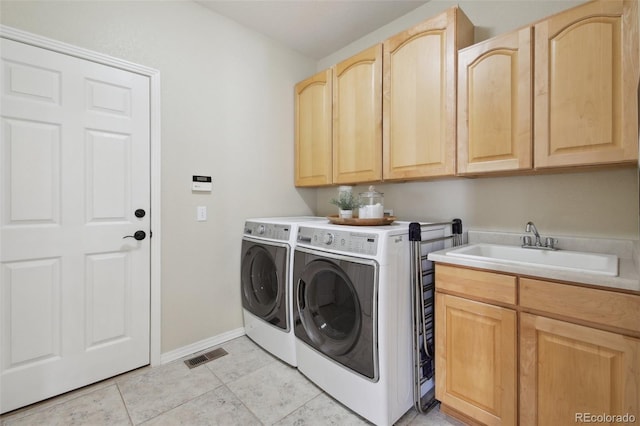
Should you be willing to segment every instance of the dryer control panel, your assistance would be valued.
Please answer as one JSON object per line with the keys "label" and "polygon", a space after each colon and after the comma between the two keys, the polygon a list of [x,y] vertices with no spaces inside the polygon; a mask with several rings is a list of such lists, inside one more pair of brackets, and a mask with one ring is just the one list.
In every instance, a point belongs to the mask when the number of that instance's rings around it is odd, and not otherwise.
{"label": "dryer control panel", "polygon": [[273,239],[278,240],[288,241],[290,237],[291,227],[287,225],[255,222],[247,221],[244,228],[244,235]]}
{"label": "dryer control panel", "polygon": [[374,256],[377,255],[379,235],[370,233],[334,230],[300,227],[298,231],[298,235],[297,239],[298,243],[333,251],[356,254],[362,254]]}

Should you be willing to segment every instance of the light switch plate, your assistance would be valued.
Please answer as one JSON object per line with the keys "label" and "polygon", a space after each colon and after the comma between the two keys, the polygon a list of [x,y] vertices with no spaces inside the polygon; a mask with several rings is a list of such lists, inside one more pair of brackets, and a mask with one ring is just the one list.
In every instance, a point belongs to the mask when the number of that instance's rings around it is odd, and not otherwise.
{"label": "light switch plate", "polygon": [[207,207],[205,206],[198,206],[197,209],[197,221],[206,221],[207,219]]}

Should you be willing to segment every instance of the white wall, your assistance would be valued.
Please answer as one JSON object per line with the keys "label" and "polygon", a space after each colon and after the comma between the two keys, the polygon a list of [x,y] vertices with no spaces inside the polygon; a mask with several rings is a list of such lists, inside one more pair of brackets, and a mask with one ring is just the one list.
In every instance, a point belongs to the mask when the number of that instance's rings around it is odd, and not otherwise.
{"label": "white wall", "polygon": [[[385,193],[385,207],[393,209],[396,216],[408,220],[421,220],[462,218],[465,228],[523,232],[526,221],[533,220],[544,235],[569,235],[632,239],[638,239],[638,175],[635,167],[617,170],[573,173],[537,176],[500,177],[469,179],[451,179],[419,182],[376,185],[377,189]],[[478,42],[523,26],[579,4],[585,1],[553,0],[458,1],[433,0],[408,14],[373,32],[318,62],[317,70],[324,69],[457,4],[475,25],[475,41]],[[318,215],[336,214],[329,200],[337,194],[337,188],[323,188],[318,190]],[[353,190],[361,192],[366,186],[360,186]]]}
{"label": "white wall", "polygon": [[[293,85],[313,72],[316,63],[192,2],[184,1],[4,1],[0,3],[1,24],[10,26],[155,68],[161,71],[162,102],[162,351],[166,352],[237,328],[242,327],[239,275],[240,244],[244,220],[248,217],[303,214],[315,211],[316,190],[296,190],[293,185]],[[193,194],[189,188],[192,174],[212,175],[214,188],[212,194]],[[200,205],[209,207],[208,222],[195,222],[196,207]]]}
{"label": "white wall", "polygon": [[[465,228],[524,233],[526,221],[533,221],[543,236],[576,236],[629,239],[638,239],[638,179],[635,167],[618,170],[535,176],[498,177],[469,179],[462,178],[422,182],[376,184],[376,189],[384,193],[385,207],[393,209],[394,215],[401,219],[424,221],[462,219]],[[318,215],[336,214],[335,207],[327,201],[336,196],[337,188],[324,188],[318,191]],[[365,184],[354,187],[355,192],[362,192],[366,190]]]}
{"label": "white wall", "polygon": [[318,70],[324,69],[396,34],[442,12],[451,7],[458,5],[463,12],[469,17],[475,28],[475,42],[479,42],[514,29],[527,25],[540,19],[582,3],[587,0],[464,0],[460,1],[442,0],[431,0],[426,4],[359,39],[330,55],[318,61]]}

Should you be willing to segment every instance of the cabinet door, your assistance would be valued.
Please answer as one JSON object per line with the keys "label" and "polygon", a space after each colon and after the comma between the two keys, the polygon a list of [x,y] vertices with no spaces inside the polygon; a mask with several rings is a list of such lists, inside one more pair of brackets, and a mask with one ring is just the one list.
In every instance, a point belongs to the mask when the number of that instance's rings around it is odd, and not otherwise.
{"label": "cabinet door", "polygon": [[520,425],[573,425],[584,422],[584,415],[622,415],[629,414],[639,418],[640,378],[640,340],[616,334],[530,314],[522,313],[520,321]]}
{"label": "cabinet door", "polygon": [[436,293],[436,397],[443,404],[486,425],[512,425],[516,423],[517,400],[516,339],[516,311],[466,299],[440,293]]}
{"label": "cabinet door", "polygon": [[443,13],[395,36],[384,42],[383,115],[383,175],[385,180],[443,176],[453,175],[455,171],[456,52],[458,48],[470,45],[473,41],[473,25],[459,8],[454,7]]}
{"label": "cabinet door", "polygon": [[535,162],[535,168],[627,162],[636,162],[638,157],[637,135],[638,33],[637,1],[619,0],[599,0],[574,8],[543,21],[535,26]]}
{"label": "cabinet door", "polygon": [[333,183],[340,184],[379,181],[382,177],[382,137],[381,122],[382,116],[381,97],[382,45],[378,44],[334,66],[333,83]]}
{"label": "cabinet door", "polygon": [[331,69],[321,72],[295,85],[295,186],[318,186],[332,184],[332,112]]}
{"label": "cabinet door", "polygon": [[528,27],[459,51],[458,59],[458,174],[467,174],[528,169],[532,169],[532,103],[531,99],[532,77],[532,28]]}

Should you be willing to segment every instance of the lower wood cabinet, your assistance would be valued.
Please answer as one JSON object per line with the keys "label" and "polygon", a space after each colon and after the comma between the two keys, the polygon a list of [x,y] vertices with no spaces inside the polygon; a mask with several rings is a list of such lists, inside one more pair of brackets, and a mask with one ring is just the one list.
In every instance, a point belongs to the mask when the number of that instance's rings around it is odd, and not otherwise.
{"label": "lower wood cabinet", "polygon": [[436,398],[449,407],[486,425],[512,425],[516,423],[517,409],[517,345],[516,330],[517,326],[516,311],[509,309],[445,294],[439,293],[436,298]]}
{"label": "lower wood cabinet", "polygon": [[437,264],[436,269],[436,398],[442,402],[441,410],[471,424],[538,426],[559,426],[586,423],[611,424],[640,422],[640,295],[626,293],[567,283],[561,283],[519,276]]}
{"label": "lower wood cabinet", "polygon": [[638,383],[640,376],[640,340],[619,334],[536,315],[522,313],[520,317],[520,425],[573,425],[585,422],[585,416],[611,415],[616,416],[632,415],[640,422]]}

